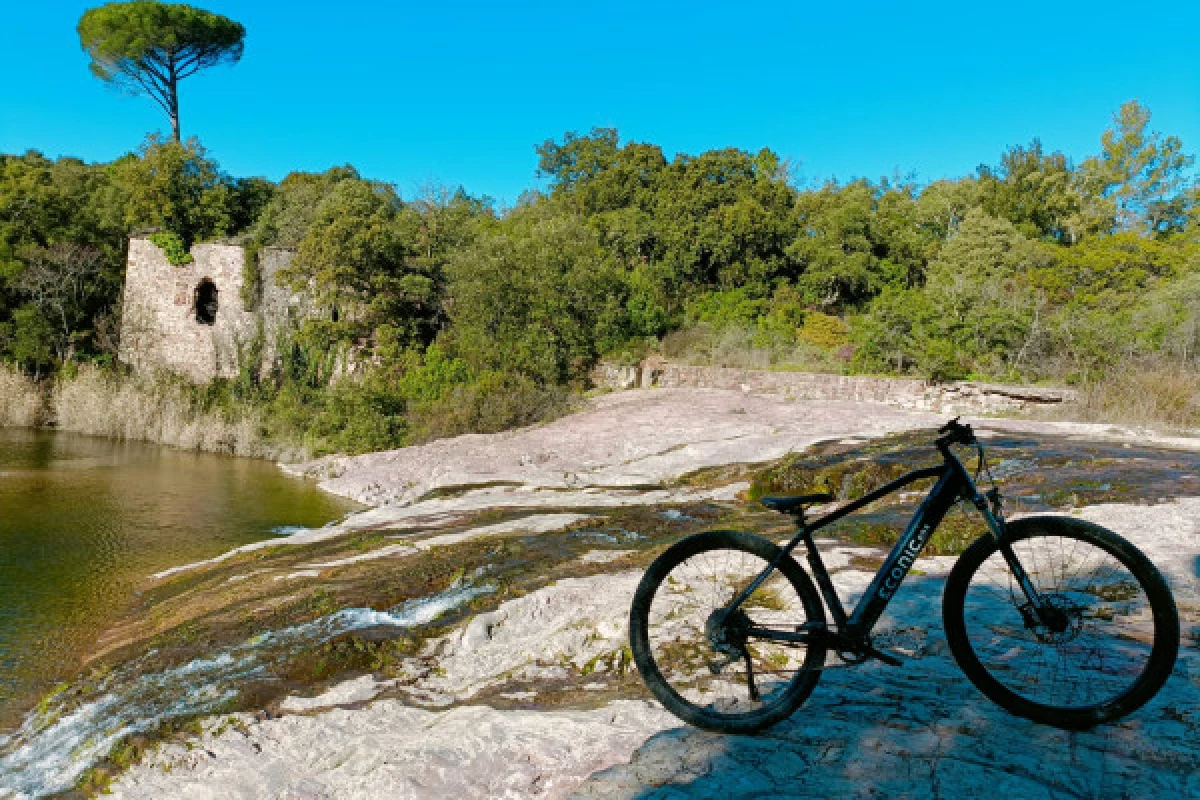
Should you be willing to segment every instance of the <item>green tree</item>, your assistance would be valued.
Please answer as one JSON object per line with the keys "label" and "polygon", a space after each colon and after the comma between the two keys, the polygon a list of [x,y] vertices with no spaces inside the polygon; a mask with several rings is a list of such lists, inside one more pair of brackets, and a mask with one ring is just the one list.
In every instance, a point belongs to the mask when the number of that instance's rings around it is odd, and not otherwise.
{"label": "green tree", "polygon": [[1123,104],[1113,118],[1114,126],[1102,134],[1102,152],[1081,164],[1081,183],[1090,194],[1100,199],[1102,204],[1092,212],[1098,227],[1123,231],[1140,230],[1161,234],[1177,230],[1185,226],[1192,199],[1188,172],[1195,158],[1184,153],[1180,138],[1149,131],[1150,111],[1134,99]]}
{"label": "green tree", "polygon": [[54,326],[32,303],[15,308],[8,322],[0,324],[0,341],[4,342],[12,358],[16,363],[29,370],[37,377],[53,365],[55,353],[52,345],[55,331]]}
{"label": "green tree", "polygon": [[413,245],[417,229],[412,212],[406,209],[390,185],[350,179],[338,181],[320,204],[298,247],[295,259],[279,279],[313,296],[319,306],[330,310],[326,327],[331,340],[349,342],[372,338],[379,326],[390,325],[392,338],[403,342],[426,343],[432,339],[432,321],[437,317],[437,279],[417,262]]}
{"label": "green tree", "polygon": [[[24,365],[36,370],[49,363],[42,357],[48,354],[61,361],[74,355],[94,354],[96,321],[109,318],[118,296],[124,264],[125,227],[120,199],[112,192],[107,165],[89,165],[70,157],[51,161],[36,151],[20,156],[0,156],[0,324],[8,322],[9,355],[20,349]],[[46,348],[32,346],[40,335]],[[17,310],[26,307],[17,326]]]}
{"label": "green tree", "polygon": [[245,30],[242,25],[226,17],[187,5],[135,0],[131,2],[114,2],[90,9],[83,14],[76,28],[82,47],[91,57],[91,71],[98,78],[121,89],[150,96],[169,116],[174,142],[180,143],[178,83],[203,69],[223,63],[236,63],[243,54]]}
{"label": "green tree", "polygon": [[619,340],[624,331],[621,276],[598,243],[596,234],[577,217],[553,214],[550,206],[520,209],[482,234],[468,247],[456,253],[448,265],[450,336],[455,351],[477,371],[515,372],[546,386],[581,379],[600,351]]}
{"label": "green tree", "polygon": [[255,223],[252,232],[253,237],[263,245],[290,247],[296,247],[306,234],[314,219],[321,204],[339,182],[346,180],[361,180],[359,173],[349,165],[329,169],[323,173],[293,172],[286,176],[280,183]]}
{"label": "green tree", "polygon": [[188,245],[205,238],[229,235],[237,232],[238,215],[244,216],[237,184],[220,170],[219,166],[194,138],[182,144],[150,135],[137,154],[130,154],[113,163],[110,174],[113,187],[119,193],[126,229],[156,228],[176,233]]}
{"label": "green tree", "polygon": [[1189,248],[1181,237],[1150,238],[1131,232],[1121,232],[1110,236],[1092,237],[1073,247],[1059,252],[1055,261],[1032,271],[1030,275],[1031,283],[1046,292],[1049,299],[1056,304],[1120,310],[1139,300],[1144,292],[1181,276],[1186,270],[1189,257],[1195,258],[1195,248]]}
{"label": "green tree", "polygon": [[981,373],[995,375],[1019,370],[1044,332],[1040,319],[1045,303],[1043,293],[1030,286],[1028,274],[1052,263],[1052,254],[1043,246],[1024,237],[1010,222],[992,217],[979,209],[972,209],[965,217],[957,233],[948,240],[928,269],[925,293],[937,312],[936,331],[930,337],[943,340],[954,347],[962,363]]}
{"label": "green tree", "polygon": [[566,133],[561,144],[548,140],[537,148],[539,175],[551,177],[553,194],[558,198],[566,198],[581,213],[588,216],[627,208],[644,201],[646,192],[667,164],[660,147],[632,142],[620,147],[618,133],[615,129],[596,128],[587,135]]}
{"label": "green tree", "polygon": [[924,292],[918,289],[887,287],[871,303],[866,313],[854,320],[853,335],[855,346],[853,364],[858,370],[868,372],[892,372],[902,374],[918,368],[928,377],[936,379],[959,376],[962,366],[943,358],[941,352],[931,352],[931,336],[935,335],[937,312]]}
{"label": "green tree", "polygon": [[826,308],[841,308],[861,305],[887,286],[902,287],[919,281],[924,268],[926,242],[931,236],[920,231],[916,223],[916,210],[911,188],[874,187],[864,179],[844,186],[829,183],[819,190],[800,194],[796,202],[796,237],[787,250],[800,272],[797,281],[809,304]]}
{"label": "green tree", "polygon": [[984,166],[979,167],[980,200],[983,210],[992,216],[1009,220],[1025,237],[1044,238],[1065,243],[1074,243],[1081,233],[1073,224],[1083,207],[1083,198],[1076,183],[1073,169],[1062,153],[1045,154],[1040,140],[1034,139],[1028,147],[1013,146],[1004,153],[999,168]]}
{"label": "green tree", "polygon": [[916,199],[916,214],[919,227],[935,241],[939,242],[944,241],[956,231],[970,209],[979,206],[980,187],[978,181],[970,177],[956,180],[941,180],[935,181],[924,188]]}
{"label": "green tree", "polygon": [[696,289],[729,288],[752,285],[759,294],[768,294],[775,279],[794,272],[786,250],[795,233],[791,214],[796,195],[787,182],[787,171],[776,155],[765,149],[756,154],[730,148],[694,156],[680,155],[663,171],[656,182],[650,210],[656,231],[654,259],[661,262],[664,285],[661,292],[673,313]]}
{"label": "green tree", "polygon": [[61,363],[70,359],[79,343],[90,336],[97,295],[107,295],[112,289],[103,279],[104,266],[102,254],[97,249],[61,241],[49,247],[31,247],[22,254],[23,265],[10,276],[10,284],[27,302],[27,306],[37,310],[39,335],[44,331],[57,359]]}

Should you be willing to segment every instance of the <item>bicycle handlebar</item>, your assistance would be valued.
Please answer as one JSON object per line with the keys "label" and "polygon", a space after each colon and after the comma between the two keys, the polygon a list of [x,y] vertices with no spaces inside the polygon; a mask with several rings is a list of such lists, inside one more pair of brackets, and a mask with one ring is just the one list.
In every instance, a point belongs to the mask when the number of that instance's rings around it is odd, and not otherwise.
{"label": "bicycle handlebar", "polygon": [[938,432],[943,435],[938,438],[935,443],[940,450],[954,444],[962,444],[966,445],[975,444],[977,440],[970,425],[959,423],[959,417],[956,417],[940,428]]}

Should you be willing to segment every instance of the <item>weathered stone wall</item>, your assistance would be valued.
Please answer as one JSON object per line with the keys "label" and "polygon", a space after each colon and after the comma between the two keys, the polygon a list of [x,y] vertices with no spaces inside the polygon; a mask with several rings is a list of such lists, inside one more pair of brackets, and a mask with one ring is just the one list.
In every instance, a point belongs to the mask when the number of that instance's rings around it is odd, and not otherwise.
{"label": "weathered stone wall", "polygon": [[[200,244],[192,248],[193,263],[178,266],[170,264],[161,250],[146,238],[132,238],[129,243],[119,359],[139,370],[163,369],[179,373],[199,383],[238,374],[240,362],[257,351],[266,362],[273,359],[277,332],[289,321],[289,308],[299,303],[296,297],[275,285],[275,274],[291,260],[291,251],[267,248],[260,255],[262,296],[254,308],[247,310],[241,296],[244,252],[241,246],[214,243]],[[197,320],[195,290],[207,279],[217,287],[217,311],[212,325]]]}
{"label": "weathered stone wall", "polygon": [[1032,406],[1072,402],[1076,393],[1069,389],[999,385],[973,382],[929,383],[920,379],[859,376],[692,366],[648,360],[637,366],[600,365],[591,373],[592,382],[598,386],[616,389],[662,387],[671,388],[710,388],[738,390],[750,393],[780,395],[794,399],[837,400],[880,403],[905,408],[943,413],[991,413],[1018,410]]}

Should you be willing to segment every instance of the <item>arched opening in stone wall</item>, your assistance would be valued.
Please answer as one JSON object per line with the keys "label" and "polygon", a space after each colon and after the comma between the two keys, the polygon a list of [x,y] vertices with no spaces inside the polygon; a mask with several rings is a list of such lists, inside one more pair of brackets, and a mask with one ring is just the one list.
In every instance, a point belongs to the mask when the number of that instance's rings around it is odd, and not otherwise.
{"label": "arched opening in stone wall", "polygon": [[204,278],[194,291],[194,309],[196,321],[201,324],[214,325],[218,308],[218,291],[214,283],[210,279]]}

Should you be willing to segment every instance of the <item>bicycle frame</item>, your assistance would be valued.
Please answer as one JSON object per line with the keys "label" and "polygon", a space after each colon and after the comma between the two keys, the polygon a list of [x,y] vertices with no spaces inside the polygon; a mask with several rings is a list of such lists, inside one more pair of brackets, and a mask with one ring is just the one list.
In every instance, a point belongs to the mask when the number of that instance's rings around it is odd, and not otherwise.
{"label": "bicycle frame", "polygon": [[[869,654],[881,656],[866,643],[869,635],[935,530],[951,507],[961,499],[970,499],[986,522],[990,532],[1000,543],[1003,554],[1030,603],[1037,609],[1042,608],[1041,600],[1004,538],[1004,523],[990,508],[961,461],[946,446],[938,445],[944,460],[941,465],[914,470],[810,523],[799,516],[797,533],[783,548],[781,554],[737,596],[726,611],[733,611],[765,581],[781,560],[791,554],[802,541],[806,544],[808,563],[836,626],[838,645],[862,647]],[[855,608],[848,617],[812,537],[813,533],[912,483],[927,478],[938,479],[918,508]],[[808,641],[814,633],[771,630],[753,626],[747,633],[756,638],[801,643]]]}

